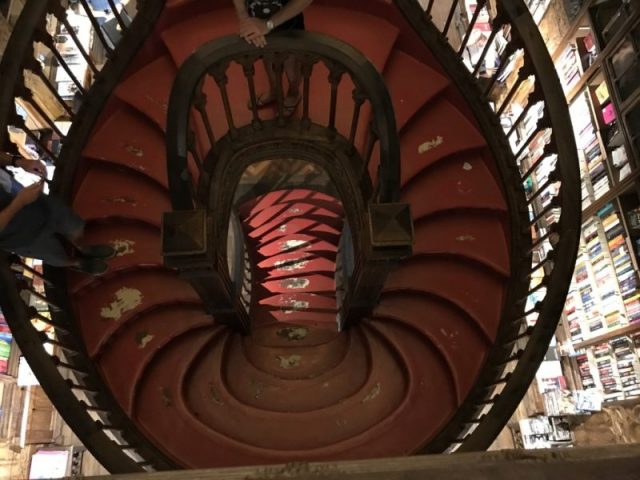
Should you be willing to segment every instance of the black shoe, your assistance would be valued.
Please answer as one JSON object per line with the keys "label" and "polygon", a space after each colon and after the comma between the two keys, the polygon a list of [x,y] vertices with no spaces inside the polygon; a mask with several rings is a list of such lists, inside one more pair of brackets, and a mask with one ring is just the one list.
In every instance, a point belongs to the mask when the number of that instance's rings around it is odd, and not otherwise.
{"label": "black shoe", "polygon": [[112,247],[108,245],[89,245],[81,248],[80,251],[82,256],[86,257],[102,259],[108,259],[114,257],[116,254],[116,250]]}
{"label": "black shoe", "polygon": [[80,259],[79,265],[71,268],[76,271],[77,271],[91,275],[98,276],[103,274],[107,271],[108,267],[107,263],[100,259],[87,257]]}

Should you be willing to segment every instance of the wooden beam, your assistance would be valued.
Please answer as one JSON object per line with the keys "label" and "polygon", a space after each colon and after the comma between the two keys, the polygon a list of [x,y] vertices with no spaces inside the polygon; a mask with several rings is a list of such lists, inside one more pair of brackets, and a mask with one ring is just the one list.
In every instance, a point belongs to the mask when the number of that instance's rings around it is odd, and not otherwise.
{"label": "wooden beam", "polygon": [[248,467],[224,469],[199,470],[93,477],[97,480],[257,480],[304,480],[308,479],[333,480],[511,480],[536,480],[543,479],[580,480],[629,479],[636,478],[640,469],[640,444],[602,447],[543,450],[516,450],[446,455],[417,456],[394,459],[383,459],[327,463],[297,463],[260,467]]}

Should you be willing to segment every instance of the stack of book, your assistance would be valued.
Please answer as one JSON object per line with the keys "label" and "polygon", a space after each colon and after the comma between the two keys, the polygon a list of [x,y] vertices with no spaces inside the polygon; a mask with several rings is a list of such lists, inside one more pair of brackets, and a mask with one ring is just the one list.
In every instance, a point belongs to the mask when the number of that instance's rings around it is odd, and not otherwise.
{"label": "stack of book", "polygon": [[574,279],[571,283],[570,289],[566,300],[564,312],[567,318],[571,340],[574,344],[583,340],[582,329],[580,321],[580,317],[584,315],[581,303],[579,300],[579,293]]}
{"label": "stack of book", "polygon": [[593,373],[588,355],[584,353],[577,356],[576,359],[584,391],[593,388],[597,388],[597,385],[594,379]]}
{"label": "stack of book", "polygon": [[640,320],[640,293],[638,290],[638,282],[637,275],[634,269],[628,245],[626,239],[626,232],[619,213],[612,204],[607,204],[599,213],[602,219],[603,225],[608,243],[608,246],[614,266],[620,293],[622,297],[626,314],[626,320],[625,324],[639,322]]}
{"label": "stack of book", "polygon": [[602,386],[605,401],[623,400],[624,394],[622,387],[622,383],[617,368],[616,360],[612,350],[608,343],[603,343],[593,347],[593,351],[600,382]]}
{"label": "stack of book", "polygon": [[[588,262],[584,255],[581,255],[576,266],[575,280],[583,313],[583,322],[581,328],[582,338],[594,336],[590,333],[592,325],[598,330],[598,326],[603,326],[603,320],[598,307],[600,300],[597,295],[590,280],[588,269],[589,267]],[[589,333],[585,335],[585,331]]]}
{"label": "stack of book", "polygon": [[610,344],[616,359],[616,367],[619,374],[623,392],[625,398],[640,396],[640,363],[632,341],[627,337],[621,337],[611,341]]}
{"label": "stack of book", "polygon": [[577,143],[583,165],[582,169],[585,173],[583,180],[589,180],[594,201],[606,194],[611,189],[604,159],[604,155],[593,119],[588,97],[586,92],[582,92],[570,107],[570,111]]}
{"label": "stack of book", "polygon": [[559,75],[562,86],[566,95],[579,81],[582,74],[576,46],[572,44],[569,44],[556,63],[556,69]]}

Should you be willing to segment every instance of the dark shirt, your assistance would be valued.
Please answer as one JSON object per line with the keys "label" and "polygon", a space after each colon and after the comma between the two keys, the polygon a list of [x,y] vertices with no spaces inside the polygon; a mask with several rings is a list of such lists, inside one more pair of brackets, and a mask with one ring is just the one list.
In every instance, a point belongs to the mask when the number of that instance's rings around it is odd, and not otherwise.
{"label": "dark shirt", "polygon": [[[38,200],[26,206],[19,210],[5,228],[0,230],[0,248],[5,249],[11,249],[29,245],[46,223],[47,219],[48,211],[45,201],[41,195]],[[15,196],[23,187],[5,170],[0,167],[0,210],[5,209],[12,201]]]}
{"label": "dark shirt", "polygon": [[[270,18],[290,2],[288,0],[246,0],[246,6],[249,16],[266,20]],[[301,13],[276,28],[275,30],[304,29],[304,17]]]}

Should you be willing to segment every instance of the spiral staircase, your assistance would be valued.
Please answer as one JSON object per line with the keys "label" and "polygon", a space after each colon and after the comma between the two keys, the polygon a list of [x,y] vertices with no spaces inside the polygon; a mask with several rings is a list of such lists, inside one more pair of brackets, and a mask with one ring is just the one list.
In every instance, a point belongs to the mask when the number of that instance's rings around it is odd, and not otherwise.
{"label": "spiral staircase", "polygon": [[[118,16],[124,34],[117,46],[110,45],[92,22],[109,58],[85,92],[79,113],[67,110],[72,126],[55,153],[15,113],[15,96],[39,109],[38,100],[24,83],[25,71],[40,77],[55,96],[32,52],[34,40],[56,50],[43,22],[48,14],[64,25],[66,12],[57,1],[29,0],[1,64],[0,123],[23,130],[57,165],[53,187],[87,222],[87,240],[114,245],[118,252],[104,277],[94,278],[46,267],[43,275],[9,254],[0,257],[1,306],[21,349],[49,397],[89,450],[112,472],[369,458],[485,449],[515,410],[545,353],[559,317],[573,267],[579,226],[579,175],[567,109],[551,60],[523,2],[498,0],[490,38],[508,31],[500,68],[489,78],[477,79],[486,51],[470,71],[460,60],[479,15],[474,15],[455,50],[448,40],[458,2],[448,2],[442,23],[432,16],[435,1],[316,0],[305,14],[308,31],[272,35],[266,49],[256,50],[234,36],[237,20],[228,0],[146,0],[129,26]],[[527,108],[542,100],[546,107],[532,136],[520,140],[514,153],[499,119],[525,80],[536,83]],[[301,65],[303,91],[301,105],[292,119],[284,116],[284,61],[291,56]],[[255,97],[268,86],[262,60],[274,63],[279,101],[270,109],[255,109]],[[489,101],[510,58],[523,59],[516,81],[492,110]],[[528,165],[522,153],[542,134],[550,137],[541,160]],[[24,303],[25,291],[50,305],[46,316]],[[553,170],[541,183],[536,171],[551,158]],[[36,292],[28,278],[42,278],[46,292]],[[49,325],[48,334],[36,330],[33,320]],[[3,127],[0,142],[11,149]],[[55,356],[45,352],[44,344],[54,345]]]}

